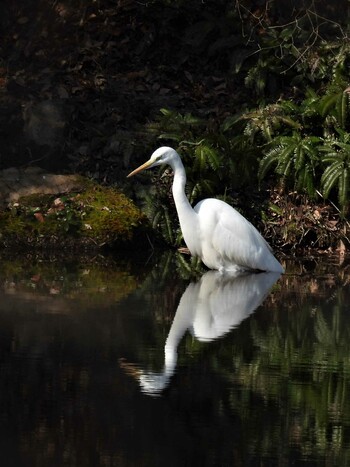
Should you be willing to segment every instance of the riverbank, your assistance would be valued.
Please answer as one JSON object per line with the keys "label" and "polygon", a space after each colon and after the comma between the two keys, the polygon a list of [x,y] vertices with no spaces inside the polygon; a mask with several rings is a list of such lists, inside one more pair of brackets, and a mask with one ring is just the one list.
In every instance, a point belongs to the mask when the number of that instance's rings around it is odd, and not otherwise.
{"label": "riverbank", "polygon": [[49,251],[75,251],[80,252],[89,251],[93,253],[106,248],[122,249],[140,242],[150,230],[146,217],[134,203],[119,190],[98,184],[81,176],[49,174],[37,167],[21,171],[14,168],[5,170],[0,173],[1,202],[0,219],[0,247],[11,251],[39,249]]}
{"label": "riverbank", "polygon": [[[154,2],[146,3],[94,1],[77,4],[68,0],[53,4],[30,0],[17,6],[6,0],[0,11],[0,26],[2,30],[0,76],[0,170],[7,170],[7,186],[3,189],[0,179],[0,202],[3,206],[0,216],[0,248],[23,248],[88,250],[98,251],[108,245],[152,248],[159,229],[152,229],[148,237],[144,235],[144,225],[150,228],[145,215],[139,212],[140,225],[129,212],[145,204],[144,190],[151,191],[140,182],[129,184],[124,177],[158,146],[165,144],[179,148],[187,169],[191,203],[212,196],[226,199],[256,226],[273,247],[285,252],[311,250],[323,252],[347,251],[349,224],[335,207],[337,203],[346,215],[348,186],[333,177],[327,184],[327,161],[319,159],[319,146],[312,146],[314,128],[318,139],[328,141],[332,133],[335,147],[339,149],[339,134],[347,141],[349,116],[347,74],[341,74],[349,52],[341,38],[343,15],[338,15],[329,5],[313,13],[324,17],[322,36],[314,23],[301,27],[302,10],[282,10],[271,4],[273,17],[268,18],[251,3],[242,16],[239,4],[182,2]],[[129,201],[103,200],[95,226],[86,210],[89,205],[74,188],[57,190],[51,196],[26,199],[36,165],[47,175],[44,196],[62,175],[78,174],[104,188],[117,186],[121,197],[126,195]],[[158,227],[163,223],[171,227],[163,237],[175,248],[178,225],[168,187],[160,191],[162,180],[148,199],[147,211],[154,206],[151,223]],[[269,164],[275,171],[262,181],[267,185],[262,193],[258,188],[259,165],[274,138],[283,136],[286,150],[281,152],[278,138],[275,147],[278,157]],[[303,195],[311,185],[333,201]],[[304,50],[304,35],[315,34],[315,41]],[[123,234],[113,235],[114,223],[121,223]],[[349,172],[346,152],[340,176]],[[125,206],[117,217],[113,217],[116,205]],[[21,191],[15,185],[19,178],[23,181]],[[341,204],[337,198],[336,180],[339,186]],[[298,129],[300,138],[289,136]],[[303,140],[307,127],[309,139]],[[332,46],[327,50],[327,39]]]}
{"label": "riverbank", "polygon": [[[58,253],[63,250],[83,254],[87,252],[93,254],[110,249],[116,252],[126,249],[136,251],[150,251],[157,246],[167,246],[161,239],[156,225],[152,228],[146,216],[135,203],[119,190],[97,184],[81,176],[48,174],[38,167],[21,171],[13,168],[0,172],[0,249],[10,251],[49,251]],[[243,208],[242,212],[261,232],[274,249],[284,254],[307,251],[329,254],[337,252],[344,256],[350,244],[348,237],[349,225],[335,206],[320,199],[316,202],[311,203],[307,196],[292,192],[281,194],[277,189],[264,191],[261,197],[252,199],[245,197],[241,200]],[[175,209],[170,203],[170,209],[176,217]]]}

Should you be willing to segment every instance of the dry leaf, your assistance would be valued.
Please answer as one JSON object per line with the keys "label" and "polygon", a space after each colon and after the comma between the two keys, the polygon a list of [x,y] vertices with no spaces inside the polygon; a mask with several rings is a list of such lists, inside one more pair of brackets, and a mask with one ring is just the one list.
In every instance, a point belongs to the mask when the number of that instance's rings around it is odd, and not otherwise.
{"label": "dry leaf", "polygon": [[34,212],[34,217],[39,221],[37,222],[42,222],[40,223],[44,222],[44,218],[42,214],[43,213],[37,212],[35,214]]}

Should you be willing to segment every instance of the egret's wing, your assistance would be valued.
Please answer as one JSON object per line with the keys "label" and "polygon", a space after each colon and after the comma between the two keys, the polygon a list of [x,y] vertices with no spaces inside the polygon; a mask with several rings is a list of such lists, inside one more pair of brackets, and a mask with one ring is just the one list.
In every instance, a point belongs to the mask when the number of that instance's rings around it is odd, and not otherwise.
{"label": "egret's wing", "polygon": [[270,247],[253,225],[234,209],[227,205],[223,205],[218,213],[217,219],[217,223],[213,232],[212,241],[214,249],[228,260],[240,265],[252,268],[263,269],[269,265],[265,263],[271,256]]}

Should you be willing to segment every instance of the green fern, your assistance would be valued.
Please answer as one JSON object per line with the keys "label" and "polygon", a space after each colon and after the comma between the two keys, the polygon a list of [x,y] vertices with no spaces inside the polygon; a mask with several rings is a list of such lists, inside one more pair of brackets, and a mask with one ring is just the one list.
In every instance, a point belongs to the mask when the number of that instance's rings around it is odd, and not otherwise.
{"label": "green fern", "polygon": [[301,123],[294,117],[297,113],[297,106],[288,101],[281,101],[281,102],[263,107],[243,114],[241,118],[248,121],[245,128],[245,134],[253,137],[257,134],[261,134],[265,141],[270,142],[280,130],[280,129],[285,127],[291,129],[297,130],[301,128]]}
{"label": "green fern", "polygon": [[316,168],[319,164],[318,149],[321,139],[317,137],[304,137],[298,132],[294,132],[292,136],[286,136],[276,137],[273,141],[270,149],[266,154],[261,161],[258,174],[260,179],[263,179],[274,166],[275,173],[285,180],[289,178],[294,179],[294,187],[300,190],[304,190],[311,196],[315,196],[315,188]]}
{"label": "green fern", "polygon": [[215,195],[215,191],[216,187],[217,186],[213,180],[205,179],[201,179],[203,180],[198,181],[192,185],[193,184],[189,184],[187,191],[188,196],[191,203],[193,203],[197,201],[201,198],[202,198]]}
{"label": "green fern", "polygon": [[159,232],[164,241],[170,245],[174,245],[178,244],[178,240],[176,237],[176,231],[178,227],[178,221],[177,221],[175,209],[172,210],[169,206],[168,197],[168,188],[164,185],[159,185],[157,191],[157,196],[148,195],[145,199],[145,208],[146,214],[149,219],[154,230]]}
{"label": "green fern", "polygon": [[218,170],[220,166],[221,160],[217,150],[208,144],[203,143],[196,147],[194,152],[195,158],[193,165],[194,170],[195,170],[200,174],[208,169]]}
{"label": "green fern", "polygon": [[180,144],[181,140],[195,141],[195,133],[198,131],[203,131],[206,125],[206,122],[199,118],[194,116],[190,113],[182,115],[183,114],[167,109],[163,108],[159,110],[161,115],[155,122],[148,124],[147,128],[149,132],[157,135],[158,139],[174,141]]}
{"label": "green fern", "polygon": [[261,180],[266,177],[267,173],[269,173],[273,167],[278,165],[280,155],[283,148],[282,144],[278,145],[275,141],[275,144],[265,155],[261,161],[259,167],[258,175],[260,180]]}
{"label": "green fern", "polygon": [[342,210],[345,214],[349,200],[350,153],[350,133],[338,130],[338,132],[340,139],[335,139],[330,141],[321,148],[321,152],[323,153],[322,162],[325,168],[321,177],[321,184],[323,195],[327,198],[329,197],[332,190],[337,189],[338,195],[338,200]]}
{"label": "green fern", "polygon": [[319,103],[319,107],[320,113],[324,118],[329,115],[334,117],[337,126],[343,129],[345,128],[349,111],[350,101],[350,96],[347,90],[344,88],[339,90],[338,89],[326,95],[320,99]]}

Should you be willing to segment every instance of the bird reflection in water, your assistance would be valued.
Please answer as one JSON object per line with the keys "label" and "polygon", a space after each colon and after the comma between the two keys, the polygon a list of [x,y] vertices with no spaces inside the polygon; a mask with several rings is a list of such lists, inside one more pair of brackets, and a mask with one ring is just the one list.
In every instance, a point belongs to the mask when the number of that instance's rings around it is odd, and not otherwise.
{"label": "bird reflection in water", "polygon": [[181,298],[165,344],[164,353],[164,364],[162,372],[157,373],[143,370],[121,359],[120,364],[128,374],[137,378],[143,393],[153,396],[158,396],[167,387],[176,368],[177,360],[177,349],[180,342],[187,330],[199,341],[209,342],[219,338],[237,326],[253,312],[263,302],[272,286],[280,276],[280,273],[271,272],[255,274],[222,274],[217,271],[209,271],[203,275],[199,281],[190,283]]}

